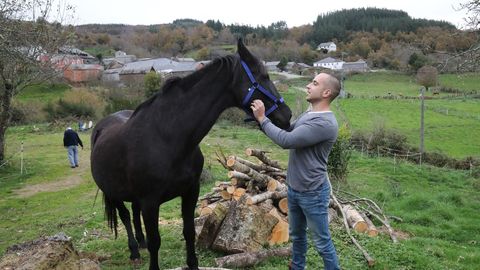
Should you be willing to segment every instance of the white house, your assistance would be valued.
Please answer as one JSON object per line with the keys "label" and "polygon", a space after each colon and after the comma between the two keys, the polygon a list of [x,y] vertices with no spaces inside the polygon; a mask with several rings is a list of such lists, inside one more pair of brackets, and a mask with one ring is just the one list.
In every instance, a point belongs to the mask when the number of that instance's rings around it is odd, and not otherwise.
{"label": "white house", "polygon": [[345,62],[341,60],[336,59],[331,57],[327,57],[327,58],[321,60],[314,63],[313,64],[314,67],[320,67],[336,70],[342,69],[343,65]]}
{"label": "white house", "polygon": [[333,42],[324,42],[326,43],[322,43],[317,46],[317,50],[327,50],[327,52],[335,52],[337,49],[337,47],[335,43]]}

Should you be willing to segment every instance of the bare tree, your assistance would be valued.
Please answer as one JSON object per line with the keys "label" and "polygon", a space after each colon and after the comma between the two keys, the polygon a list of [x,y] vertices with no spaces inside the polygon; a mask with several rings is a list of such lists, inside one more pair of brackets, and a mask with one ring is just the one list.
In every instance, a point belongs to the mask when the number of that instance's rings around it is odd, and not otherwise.
{"label": "bare tree", "polygon": [[457,53],[450,55],[444,64],[444,69],[448,66],[450,61],[456,63],[457,71],[463,72],[466,71],[471,71],[475,72],[480,70],[480,0],[470,0],[466,2],[459,5],[456,11],[467,11],[466,16],[464,19],[466,24],[465,31],[470,32],[475,35],[475,40],[472,44],[467,50]]}
{"label": "bare tree", "polygon": [[56,71],[52,61],[55,57],[60,61],[57,54],[61,48],[68,44],[73,38],[73,28],[63,26],[62,22],[66,21],[74,13],[71,7],[61,2],[54,6],[52,0],[1,0],[0,5],[0,162],[5,159],[5,133],[10,123],[12,108],[12,99],[26,87],[49,80],[58,74],[58,68]]}

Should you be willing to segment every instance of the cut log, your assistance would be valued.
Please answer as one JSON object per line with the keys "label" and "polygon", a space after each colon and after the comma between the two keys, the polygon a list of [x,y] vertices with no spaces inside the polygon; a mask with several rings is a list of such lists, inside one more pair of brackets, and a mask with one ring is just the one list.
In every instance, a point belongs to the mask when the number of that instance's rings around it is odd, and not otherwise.
{"label": "cut log", "polygon": [[232,199],[232,194],[231,194],[226,190],[224,190],[220,192],[222,199],[227,201]]}
{"label": "cut log", "polygon": [[288,214],[288,200],[285,196],[285,198],[283,198],[279,201],[278,206],[279,210],[283,213],[286,214]]}
{"label": "cut log", "polygon": [[249,205],[258,204],[256,203],[262,202],[266,200],[271,198],[274,193],[275,192],[268,191],[263,193],[262,193],[252,196],[248,197],[246,200],[246,204]]}
{"label": "cut log", "polygon": [[367,228],[368,230],[368,226],[367,224],[358,211],[352,206],[348,204],[347,204],[343,206],[343,210],[346,215],[347,220],[350,227],[354,229],[357,232],[361,233],[366,232]]}
{"label": "cut log", "polygon": [[366,233],[371,237],[375,237],[377,236],[379,232],[378,230],[371,220],[365,214],[361,213],[360,213],[362,217],[365,221],[367,225],[367,229]]}
{"label": "cut log", "polygon": [[241,187],[245,188],[246,187],[248,182],[254,179],[251,178],[251,177],[246,174],[240,172],[234,171],[229,171],[228,173],[228,177],[229,177],[231,181],[230,184],[236,187]]}
{"label": "cut log", "polygon": [[234,159],[247,166],[257,171],[262,172],[260,171],[269,172],[282,172],[282,170],[278,168],[270,166],[264,163],[256,164],[248,160],[243,159],[235,156],[230,156],[229,159]]}
{"label": "cut log", "polygon": [[233,170],[235,170],[243,173],[248,175],[248,176],[252,178],[255,183],[254,185],[257,186],[260,190],[264,190],[267,187],[268,181],[272,180],[273,178],[267,175],[262,174],[255,170],[239,162],[234,159],[228,159],[227,162],[227,166]]}
{"label": "cut log", "polygon": [[250,267],[255,265],[269,258],[274,257],[287,257],[291,256],[291,249],[287,247],[275,249],[268,250],[264,250],[256,252],[251,252],[235,254],[223,257],[218,258],[214,259],[218,267],[232,267],[241,268]]}
{"label": "cut log", "polygon": [[261,249],[264,244],[266,244],[273,228],[278,222],[277,218],[269,214],[256,205],[248,206],[244,203],[245,196],[238,201],[232,201],[226,217],[225,218],[212,245],[213,250],[224,252],[229,254],[236,253],[257,251]]}
{"label": "cut log", "polygon": [[247,148],[245,152],[247,156],[254,156],[264,163],[272,167],[284,170],[277,161],[270,160],[265,154],[267,152],[257,149]]}
{"label": "cut log", "polygon": [[268,182],[267,186],[267,190],[270,191],[276,191],[280,192],[286,190],[287,190],[287,186],[284,184],[274,179],[272,179]]}
{"label": "cut log", "polygon": [[276,217],[279,221],[272,230],[272,232],[268,241],[270,245],[281,244],[288,242],[289,238],[289,225],[286,219],[279,213],[278,212],[276,208],[272,208],[269,214]]}
{"label": "cut log", "polygon": [[[207,197],[200,200],[200,208],[202,208],[208,205],[216,202],[222,199],[222,196],[218,195],[214,195],[216,196]],[[215,194],[217,194],[216,192]]]}
{"label": "cut log", "polygon": [[236,187],[231,185],[227,187],[226,190],[229,194],[233,194],[235,192],[236,188]]}
{"label": "cut log", "polygon": [[273,200],[269,199],[265,201],[258,204],[256,205],[259,207],[265,212],[267,213],[271,211],[271,209],[273,209],[275,207],[273,203]]}
{"label": "cut log", "polygon": [[247,187],[247,183],[248,183],[250,182],[243,179],[235,178],[231,178],[231,182],[230,182],[232,186],[245,188]]}
{"label": "cut log", "polygon": [[328,223],[330,224],[334,219],[338,218],[338,215],[335,209],[331,208],[328,208]]}
{"label": "cut log", "polygon": [[270,176],[275,178],[278,177],[285,179],[286,179],[287,175],[287,173],[282,171],[277,171],[279,172],[273,171],[271,172],[266,172],[264,173]]}
{"label": "cut log", "polygon": [[232,197],[233,199],[238,201],[246,192],[247,191],[243,188],[236,188],[233,194],[232,193]]}
{"label": "cut log", "polygon": [[205,218],[199,217],[204,219],[203,223],[200,228],[195,230],[198,231],[197,236],[197,246],[207,249],[210,248],[221,225],[226,215],[229,208],[229,202],[225,203],[219,203],[212,212],[212,213]]}
{"label": "cut log", "polygon": [[284,191],[277,192],[267,191],[263,193],[258,194],[253,196],[249,196],[246,201],[247,205],[251,205],[259,203],[269,199],[280,200],[287,197],[287,190],[282,190]]}

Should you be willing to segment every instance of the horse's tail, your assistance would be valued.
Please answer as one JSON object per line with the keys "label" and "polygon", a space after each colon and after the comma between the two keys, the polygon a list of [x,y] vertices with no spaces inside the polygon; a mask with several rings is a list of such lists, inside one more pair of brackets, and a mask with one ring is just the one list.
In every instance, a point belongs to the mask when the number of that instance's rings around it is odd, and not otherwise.
{"label": "horse's tail", "polygon": [[117,229],[118,223],[117,213],[117,209],[114,202],[103,193],[103,197],[105,209],[105,215],[109,226],[112,231],[114,231],[115,237],[116,240],[118,233]]}
{"label": "horse's tail", "polygon": [[97,130],[98,129],[94,130],[94,131],[91,136],[91,148],[92,150],[100,134],[101,130]]}

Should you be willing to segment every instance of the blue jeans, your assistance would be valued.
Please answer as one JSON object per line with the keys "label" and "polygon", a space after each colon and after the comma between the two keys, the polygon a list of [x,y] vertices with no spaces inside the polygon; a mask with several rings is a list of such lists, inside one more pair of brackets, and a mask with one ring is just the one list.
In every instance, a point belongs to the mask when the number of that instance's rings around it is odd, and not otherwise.
{"label": "blue jeans", "polygon": [[78,166],[79,162],[78,161],[78,151],[77,146],[73,145],[67,147],[68,158],[70,162],[72,168],[73,167]]}
{"label": "blue jeans", "polygon": [[312,191],[298,192],[288,187],[288,194],[289,220],[289,232],[292,243],[292,260],[291,264],[292,270],[302,270],[305,268],[307,247],[307,226],[312,233],[314,246],[319,254],[323,259],[324,265],[324,269],[329,270],[340,269],[336,251],[330,236],[328,220],[328,208],[330,192],[330,187],[328,182],[324,182],[319,189]]}

